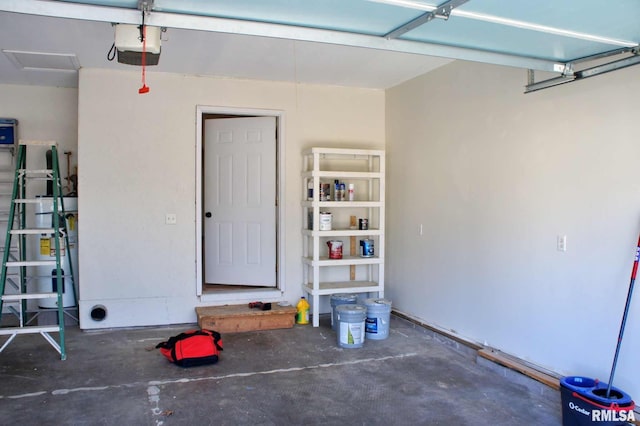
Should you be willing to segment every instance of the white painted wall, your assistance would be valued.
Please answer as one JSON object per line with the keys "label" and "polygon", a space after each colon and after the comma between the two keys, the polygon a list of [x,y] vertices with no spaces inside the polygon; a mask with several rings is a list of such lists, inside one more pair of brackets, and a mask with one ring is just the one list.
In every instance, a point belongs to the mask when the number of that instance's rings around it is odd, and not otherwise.
{"label": "white painted wall", "polygon": [[[82,68],[79,85],[79,151],[81,167],[79,177],[79,208],[82,218],[79,223],[82,246],[79,263],[82,286],[80,293],[80,320],[82,328],[95,328],[195,322],[194,308],[201,303],[196,295],[195,188],[196,105],[242,108],[280,110],[284,112],[285,197],[281,204],[285,211],[285,292],[280,298],[293,303],[302,295],[301,243],[301,151],[308,147],[318,145],[380,148],[384,146],[384,91],[214,78],[149,72],[146,78],[151,93],[139,96],[140,76],[139,71],[121,72]],[[107,307],[107,317],[99,323],[90,319],[90,309],[99,303]],[[177,213],[177,225],[164,225],[165,213]],[[225,299],[223,303],[245,303],[251,301],[240,297],[235,300]]]}
{"label": "white painted wall", "polygon": [[[387,278],[388,295],[396,308],[427,322],[567,375],[584,375],[608,381],[640,226],[640,186],[638,179],[640,148],[637,125],[640,114],[638,69],[632,68],[524,96],[525,71],[458,61],[387,91]],[[637,368],[637,355],[640,351],[640,296],[636,295],[630,313],[614,384],[633,395],[640,395],[640,372]],[[567,252],[556,251],[556,236],[567,235]],[[420,223],[424,226],[423,236],[418,234]]]}
{"label": "white painted wall", "polygon": [[[74,88],[64,88],[0,84],[0,117],[19,119],[19,138],[31,140],[53,140],[57,142],[60,156],[60,170],[62,177],[67,175],[66,159],[63,155],[64,151],[72,151],[71,166],[73,173],[73,166],[77,164],[77,156],[78,90]],[[35,168],[45,168],[45,158],[44,154],[28,156],[28,166]],[[0,167],[5,167],[5,162],[1,162]],[[44,191],[45,186],[43,182],[42,187]]]}

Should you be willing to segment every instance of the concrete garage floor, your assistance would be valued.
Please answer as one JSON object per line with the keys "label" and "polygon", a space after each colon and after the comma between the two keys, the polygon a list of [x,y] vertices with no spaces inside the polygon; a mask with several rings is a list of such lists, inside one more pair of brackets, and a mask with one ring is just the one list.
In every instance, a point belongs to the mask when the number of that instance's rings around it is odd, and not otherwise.
{"label": "concrete garage floor", "polygon": [[39,335],[19,335],[0,355],[0,424],[108,425],[416,425],[561,425],[561,409],[559,393],[513,373],[477,363],[474,352],[400,318],[392,317],[390,337],[382,341],[367,340],[361,349],[343,349],[338,347],[327,316],[322,316],[321,327],[299,326],[289,329],[223,335],[225,349],[218,364],[187,369],[172,365],[153,348],[157,343],[191,327],[182,326],[84,332],[76,328],[67,328],[67,361],[61,361],[53,348]]}

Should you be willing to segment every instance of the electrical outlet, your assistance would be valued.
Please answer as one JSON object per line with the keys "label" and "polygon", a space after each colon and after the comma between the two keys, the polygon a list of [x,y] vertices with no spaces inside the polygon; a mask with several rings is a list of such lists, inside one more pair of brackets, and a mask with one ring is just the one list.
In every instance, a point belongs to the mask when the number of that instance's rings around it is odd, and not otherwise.
{"label": "electrical outlet", "polygon": [[557,250],[559,251],[566,252],[567,248],[567,236],[565,235],[558,235],[557,238]]}
{"label": "electrical outlet", "polygon": [[169,225],[173,225],[177,224],[177,215],[174,213],[167,213],[166,216],[165,220],[165,224]]}

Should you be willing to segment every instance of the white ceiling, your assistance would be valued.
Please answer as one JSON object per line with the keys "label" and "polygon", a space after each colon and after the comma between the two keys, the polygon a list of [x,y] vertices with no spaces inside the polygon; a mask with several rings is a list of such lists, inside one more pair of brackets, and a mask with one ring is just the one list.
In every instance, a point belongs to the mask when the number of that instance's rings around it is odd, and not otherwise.
{"label": "white ceiling", "polygon": [[[446,64],[452,60],[415,54],[284,39],[169,28],[163,35],[162,50],[159,66],[149,67],[150,71],[219,76],[235,78],[283,81],[385,89]],[[107,54],[114,40],[114,28],[108,23],[6,12],[0,12],[0,49],[5,50],[76,55],[80,67],[134,70],[141,68],[108,61]],[[0,54],[0,83],[49,86],[77,87],[77,72],[21,69],[5,54]]]}

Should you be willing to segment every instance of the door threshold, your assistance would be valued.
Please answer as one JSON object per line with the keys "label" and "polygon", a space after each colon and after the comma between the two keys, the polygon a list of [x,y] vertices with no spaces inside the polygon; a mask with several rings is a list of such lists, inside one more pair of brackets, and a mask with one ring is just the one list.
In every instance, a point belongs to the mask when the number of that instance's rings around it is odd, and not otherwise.
{"label": "door threshold", "polygon": [[277,288],[271,287],[239,286],[233,285],[203,285],[203,293],[200,297],[200,301],[209,303],[240,304],[256,301],[272,302],[275,301],[282,301],[283,292]]}
{"label": "door threshold", "polygon": [[259,286],[237,285],[218,284],[203,284],[203,294],[215,293],[224,292],[235,292],[254,291],[277,290],[275,287]]}

